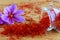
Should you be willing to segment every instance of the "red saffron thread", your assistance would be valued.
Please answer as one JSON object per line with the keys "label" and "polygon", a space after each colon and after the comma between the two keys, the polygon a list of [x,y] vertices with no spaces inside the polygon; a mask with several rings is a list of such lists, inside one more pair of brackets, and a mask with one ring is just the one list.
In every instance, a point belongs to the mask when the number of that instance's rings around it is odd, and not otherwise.
{"label": "red saffron thread", "polygon": [[60,30],[60,13],[58,13],[58,16],[57,14],[56,19],[54,25],[56,28]]}

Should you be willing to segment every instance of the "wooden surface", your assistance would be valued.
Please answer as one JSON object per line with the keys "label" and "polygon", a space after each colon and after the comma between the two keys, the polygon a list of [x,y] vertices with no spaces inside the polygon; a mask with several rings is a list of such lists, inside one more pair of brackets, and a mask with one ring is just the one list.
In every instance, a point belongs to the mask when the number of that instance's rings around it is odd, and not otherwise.
{"label": "wooden surface", "polygon": [[[50,31],[52,32],[47,32],[46,34],[41,36],[37,36],[33,37],[33,38],[29,36],[25,37],[22,37],[18,40],[22,39],[20,40],[60,40],[60,33],[59,33],[55,31]],[[9,37],[4,36],[0,36],[0,40],[9,40]]]}
{"label": "wooden surface", "polygon": [[[59,33],[55,31],[50,31],[52,32],[48,32],[44,35],[40,36],[35,36],[34,38],[28,37],[23,37],[20,39],[25,40],[60,40],[60,33]],[[39,2],[43,2],[47,0],[0,0],[0,9],[4,10],[3,9],[4,7],[10,4],[17,3],[15,4],[26,3]],[[7,40],[9,38],[5,36],[0,36],[0,40]],[[48,3],[47,1],[45,5],[44,3],[43,6],[48,5]],[[57,2],[57,4],[55,3],[56,6],[59,7],[58,4]]]}

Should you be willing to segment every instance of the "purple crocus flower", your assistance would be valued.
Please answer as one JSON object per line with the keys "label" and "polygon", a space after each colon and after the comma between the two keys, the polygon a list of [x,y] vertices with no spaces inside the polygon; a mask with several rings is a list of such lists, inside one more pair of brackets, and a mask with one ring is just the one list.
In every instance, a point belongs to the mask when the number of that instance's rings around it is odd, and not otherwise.
{"label": "purple crocus flower", "polygon": [[15,4],[12,4],[12,5],[5,8],[3,12],[5,13],[2,15],[2,20],[9,24],[14,24],[14,21],[19,22],[24,22],[25,21],[25,17],[21,15],[24,13],[24,10],[16,10],[17,8]]}

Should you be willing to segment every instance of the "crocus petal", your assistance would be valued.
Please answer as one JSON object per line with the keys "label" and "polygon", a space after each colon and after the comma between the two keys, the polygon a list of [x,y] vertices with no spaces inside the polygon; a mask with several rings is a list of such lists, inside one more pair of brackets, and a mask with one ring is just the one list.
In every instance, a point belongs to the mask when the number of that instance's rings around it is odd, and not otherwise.
{"label": "crocus petal", "polygon": [[0,24],[3,24],[3,22],[0,18]]}
{"label": "crocus petal", "polygon": [[2,13],[0,11],[0,24],[3,24],[3,20],[1,19]]}
{"label": "crocus petal", "polygon": [[9,19],[8,17],[3,15],[2,18],[3,21],[9,24],[14,24],[14,21]]}
{"label": "crocus petal", "polygon": [[25,21],[25,17],[23,16],[15,16],[14,20],[17,22],[24,22]]}
{"label": "crocus petal", "polygon": [[8,7],[4,8],[4,11],[3,11],[5,15],[9,16],[7,15],[12,11],[8,8],[10,7]]}
{"label": "crocus petal", "polygon": [[22,15],[24,12],[24,10],[18,10],[13,14],[18,15]]}
{"label": "crocus petal", "polygon": [[13,12],[17,9],[17,6],[14,4],[13,4],[10,6],[9,7],[12,13]]}

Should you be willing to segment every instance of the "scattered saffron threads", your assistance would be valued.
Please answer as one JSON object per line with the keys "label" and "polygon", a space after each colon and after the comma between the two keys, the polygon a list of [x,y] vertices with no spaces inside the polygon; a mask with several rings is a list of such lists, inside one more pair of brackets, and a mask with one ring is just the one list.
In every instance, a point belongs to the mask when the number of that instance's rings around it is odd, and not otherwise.
{"label": "scattered saffron threads", "polygon": [[17,39],[13,37],[9,37],[8,40],[17,40]]}
{"label": "scattered saffron threads", "polygon": [[33,9],[33,3],[29,3],[31,4],[23,4],[18,6],[20,10],[21,9],[28,8],[30,9]]}
{"label": "scattered saffron threads", "polygon": [[41,8],[37,7],[36,6],[34,12],[38,14],[42,13],[41,12]]}
{"label": "scattered saffron threads", "polygon": [[[41,8],[36,5],[40,5],[39,4],[35,5],[34,3],[29,3],[31,4],[24,4],[23,6],[23,4],[19,6],[18,5],[19,9],[25,9],[23,10],[27,9],[32,11],[32,9],[35,13],[40,14],[41,12]],[[26,14],[27,14],[27,13],[26,12]],[[28,12],[28,14],[29,14],[29,13]]]}
{"label": "scattered saffron threads", "polygon": [[46,2],[51,2],[53,0],[46,0]]}
{"label": "scattered saffron threads", "polygon": [[16,10],[17,8],[15,4],[13,4],[10,6],[5,8],[4,10],[4,14],[1,16],[3,21],[9,24],[14,24],[15,20],[17,22],[24,22],[25,21],[25,17],[21,15],[24,13],[24,10]]}

